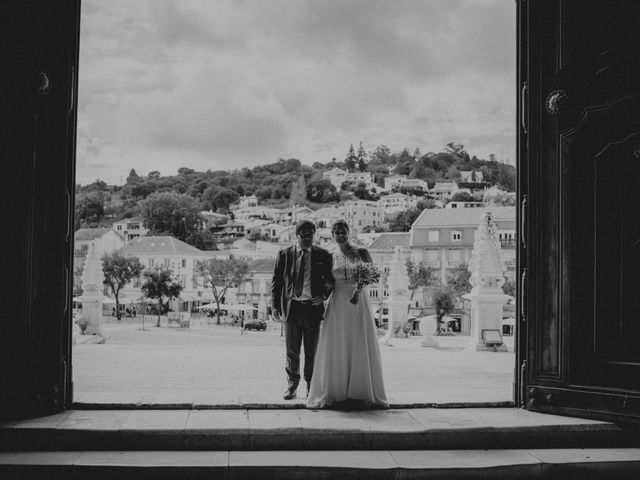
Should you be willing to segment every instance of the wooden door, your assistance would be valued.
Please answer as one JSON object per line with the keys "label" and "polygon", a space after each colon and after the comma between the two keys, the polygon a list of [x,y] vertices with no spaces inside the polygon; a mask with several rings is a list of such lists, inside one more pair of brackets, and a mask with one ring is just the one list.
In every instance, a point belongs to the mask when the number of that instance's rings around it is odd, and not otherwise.
{"label": "wooden door", "polygon": [[520,400],[528,409],[589,417],[635,420],[640,414],[640,27],[640,2],[633,0],[520,0],[519,5],[519,88],[521,92],[519,150],[520,247],[519,258],[521,301],[519,306],[520,330]]}
{"label": "wooden door", "polygon": [[0,43],[2,66],[0,85],[2,126],[0,132],[2,195],[2,265],[3,283],[0,332],[0,417],[4,419],[60,411],[71,399],[70,354],[71,286],[71,259],[73,239],[73,197],[76,114],[76,96],[79,20],[79,0],[15,0],[0,7]]}

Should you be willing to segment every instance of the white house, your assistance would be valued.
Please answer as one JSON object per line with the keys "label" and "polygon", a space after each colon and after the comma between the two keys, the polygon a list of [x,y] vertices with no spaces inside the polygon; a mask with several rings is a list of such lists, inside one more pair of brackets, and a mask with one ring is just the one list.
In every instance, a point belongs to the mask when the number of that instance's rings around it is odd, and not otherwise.
{"label": "white house", "polygon": [[493,207],[489,208],[431,209],[424,209],[412,226],[410,241],[411,257],[414,262],[424,262],[437,271],[440,281],[446,282],[447,273],[463,264],[468,264],[473,250],[476,231],[484,212],[490,210],[496,223],[507,269],[507,275],[511,277],[515,276],[515,241],[516,223],[514,207]]}
{"label": "white house", "polygon": [[401,180],[399,187],[401,189],[411,190],[415,192],[420,192],[424,194],[429,192],[429,187],[428,183],[420,179],[412,179],[406,178]]}
{"label": "white house", "polygon": [[301,220],[308,219],[313,212],[313,210],[305,206],[295,206],[290,208],[280,209],[276,209],[273,214],[274,219],[276,223],[288,225],[294,225]]}
{"label": "white house", "polygon": [[385,215],[388,214],[406,210],[417,207],[418,197],[399,193],[392,193],[392,194],[381,196],[378,201],[380,208]]}
{"label": "white house", "polygon": [[344,217],[341,211],[336,205],[321,208],[312,213],[308,218],[315,223],[318,229],[323,228],[330,228],[335,221]]}
{"label": "white house", "polygon": [[254,195],[249,196],[243,196],[239,198],[237,203],[232,206],[231,209],[234,210],[238,208],[250,208],[258,206],[258,198]]}
{"label": "white house", "polygon": [[407,179],[407,175],[394,175],[384,178],[384,186],[385,190],[389,191],[395,188],[399,188],[403,180]]}
{"label": "white house", "polygon": [[338,209],[342,216],[347,222],[352,233],[356,234],[362,232],[365,227],[374,226],[372,227],[381,226],[384,222],[383,213],[377,202],[364,200],[349,201],[338,207]]}
{"label": "white house", "polygon": [[229,215],[221,214],[209,210],[207,211],[205,210],[200,212],[200,214],[204,221],[207,227],[213,226],[226,223],[229,221]]}
{"label": "white house", "polygon": [[368,189],[376,186],[374,182],[372,173],[368,172],[349,172],[347,174],[346,181],[350,182],[356,185],[359,183],[364,183]]}
{"label": "white house", "polygon": [[470,171],[460,171],[460,181],[463,183],[483,183],[483,175],[482,171],[477,170],[477,171],[472,170]]}
{"label": "white house", "polygon": [[333,168],[322,173],[324,178],[330,181],[330,183],[336,187],[336,189],[340,190],[342,185],[347,179],[347,173],[346,171],[336,167]]}
{"label": "white house", "polygon": [[449,199],[456,193],[460,190],[458,186],[455,182],[436,182],[436,183],[431,191],[432,196],[437,200]]}
{"label": "white house", "polygon": [[[134,239],[120,250],[121,254],[132,257],[137,257],[146,269],[163,268],[171,270],[175,280],[179,281],[183,287],[180,297],[184,302],[203,301],[208,297],[202,288],[194,278],[194,268],[197,261],[206,260],[213,257],[211,253],[202,251],[171,236],[149,236]],[[139,298],[142,294],[140,287],[143,276],[126,285],[121,292],[129,298]]]}
{"label": "white house", "polygon": [[111,228],[122,237],[125,243],[128,243],[131,239],[147,235],[149,231],[144,225],[142,217],[134,217],[132,218],[124,219],[114,222]]}

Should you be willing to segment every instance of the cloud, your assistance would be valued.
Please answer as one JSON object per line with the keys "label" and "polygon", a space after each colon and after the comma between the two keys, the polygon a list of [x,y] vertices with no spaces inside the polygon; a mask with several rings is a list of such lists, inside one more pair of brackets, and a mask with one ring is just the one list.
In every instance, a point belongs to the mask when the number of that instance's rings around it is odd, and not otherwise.
{"label": "cloud", "polygon": [[371,150],[384,143],[394,150],[419,146],[423,151],[438,150],[451,141],[462,141],[471,153],[513,158],[515,135],[515,7],[506,0],[335,0],[193,0],[189,1],[151,0],[97,2],[84,0],[82,11],[78,138],[78,181],[92,181],[98,177],[115,183],[133,167],[142,172],[152,170],[173,174],[180,165],[198,169],[230,169],[295,157],[307,163],[345,157],[349,144],[361,141]]}

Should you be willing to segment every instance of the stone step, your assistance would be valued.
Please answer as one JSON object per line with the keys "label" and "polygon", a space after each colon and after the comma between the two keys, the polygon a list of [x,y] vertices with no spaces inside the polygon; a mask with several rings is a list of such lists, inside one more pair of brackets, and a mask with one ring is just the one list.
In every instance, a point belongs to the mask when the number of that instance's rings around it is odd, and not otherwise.
{"label": "stone step", "polygon": [[449,480],[478,478],[495,480],[504,479],[635,479],[640,478],[640,449],[544,449],[470,450],[391,450],[369,451],[225,451],[204,452],[184,451],[117,451],[11,452],[0,453],[0,477],[5,480],[20,479],[38,480],[55,478],[76,479],[152,479],[156,480],[173,479],[279,479],[375,479],[404,480],[428,478]]}
{"label": "stone step", "polygon": [[297,409],[275,410],[73,410],[50,416],[0,424],[0,451],[55,451],[160,450],[188,451],[343,450],[422,450],[584,448],[640,447],[640,433],[637,427],[621,427],[613,423],[534,413],[514,408],[480,408],[440,409],[427,408],[423,409],[397,409],[353,412]]}

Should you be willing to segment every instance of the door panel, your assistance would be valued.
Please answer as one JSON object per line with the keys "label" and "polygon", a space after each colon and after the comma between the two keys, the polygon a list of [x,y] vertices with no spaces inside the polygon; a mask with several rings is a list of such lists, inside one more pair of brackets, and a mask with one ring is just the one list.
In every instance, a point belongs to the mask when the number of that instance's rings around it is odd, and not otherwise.
{"label": "door panel", "polygon": [[61,410],[70,400],[70,322],[71,280],[68,269],[72,251],[72,233],[69,229],[73,196],[75,140],[75,94],[79,23],[79,1],[24,0],[3,4],[0,25],[0,47],[3,59],[2,92],[2,126],[0,134],[2,191],[3,247],[3,273],[10,278],[8,289],[3,291],[2,322],[0,334],[0,419],[43,414]]}
{"label": "door panel", "polygon": [[632,419],[640,415],[640,229],[640,196],[637,183],[640,178],[640,36],[633,24],[640,15],[640,3],[635,1],[532,0],[519,4],[520,20],[528,33],[520,47],[520,78],[527,82],[528,93],[521,107],[526,113],[527,131],[520,130],[521,176],[519,198],[527,197],[523,246],[520,250],[520,268],[528,271],[521,317],[528,320],[519,345],[526,345],[526,368],[522,401],[529,409],[606,418]]}

